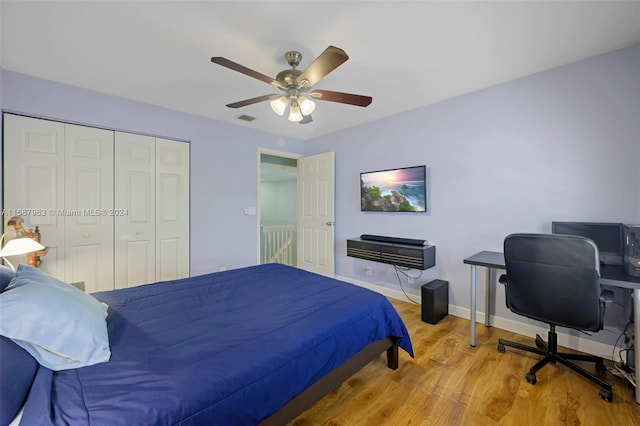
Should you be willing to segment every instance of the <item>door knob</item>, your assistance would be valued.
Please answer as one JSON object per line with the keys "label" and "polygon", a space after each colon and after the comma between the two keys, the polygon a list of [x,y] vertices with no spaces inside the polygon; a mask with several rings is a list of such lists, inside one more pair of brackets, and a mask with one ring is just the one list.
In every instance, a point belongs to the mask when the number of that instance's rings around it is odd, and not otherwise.
{"label": "door knob", "polygon": [[327,224],[326,225],[328,226],[332,226],[336,223],[332,221],[329,221],[325,223]]}

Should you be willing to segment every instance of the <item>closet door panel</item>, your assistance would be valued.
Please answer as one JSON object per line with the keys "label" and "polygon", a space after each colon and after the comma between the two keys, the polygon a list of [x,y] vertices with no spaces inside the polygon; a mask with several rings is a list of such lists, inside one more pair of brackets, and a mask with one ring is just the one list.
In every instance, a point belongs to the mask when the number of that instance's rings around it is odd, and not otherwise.
{"label": "closet door panel", "polygon": [[[24,221],[23,226],[26,230],[38,226],[42,235],[42,244],[50,249],[42,261],[41,269],[47,273],[62,280],[65,279],[64,263],[65,249],[64,218],[59,212],[64,209],[64,124],[56,122],[8,114],[4,114],[4,130],[3,149],[4,177],[3,181],[4,191],[3,207],[7,213],[3,218],[3,226],[6,232],[6,223],[11,216],[20,216]],[[11,260],[13,264],[26,263],[26,256],[17,256]]]}
{"label": "closet door panel", "polygon": [[[66,249],[67,257],[67,262],[64,263],[67,270],[68,282],[73,283],[81,282],[84,283],[84,290],[88,293],[113,289],[113,281],[111,281],[111,287],[105,284],[107,279],[101,275],[101,271],[105,269],[104,265],[106,261],[103,257],[104,250],[104,246],[98,243],[93,245],[87,244],[76,244]],[[111,263],[111,279],[113,279],[113,263]]]}
{"label": "closet door panel", "polygon": [[67,280],[71,282],[84,282],[86,292],[110,290],[114,288],[114,187],[113,183],[114,143],[114,131],[73,125],[65,125],[65,205],[69,212],[65,214],[66,236],[66,253],[65,266]]}
{"label": "closet door panel", "polygon": [[155,139],[147,136],[116,132],[115,137],[115,211],[121,214],[115,215],[115,288],[123,288],[156,281],[155,266],[155,206],[156,202],[155,191]]}
{"label": "closet door panel", "polygon": [[185,263],[181,260],[182,254],[180,250],[181,242],[179,238],[163,238],[157,240],[157,257],[156,268],[158,276],[158,280],[162,281],[178,279],[187,276],[182,274],[180,268]]}
{"label": "closet door panel", "polygon": [[[40,269],[66,282],[83,282],[88,293],[189,276],[189,234],[190,144],[183,142],[18,116],[7,112],[4,116],[4,163],[3,206],[8,214],[3,218],[5,226],[10,216],[22,216],[25,229],[40,227],[43,244],[49,248]],[[10,261],[17,263],[26,262],[26,255]]]}
{"label": "closet door panel", "polygon": [[149,278],[154,270],[155,259],[153,257],[153,244],[146,240],[130,240],[125,242],[122,254],[125,262],[125,270],[118,272],[124,273],[126,286],[127,287],[154,282],[156,278]]}
{"label": "closet door panel", "polygon": [[159,280],[171,280],[189,276],[189,234],[190,230],[189,203],[189,150],[190,146],[188,143],[156,138],[156,181],[157,185],[156,216],[156,275]]}

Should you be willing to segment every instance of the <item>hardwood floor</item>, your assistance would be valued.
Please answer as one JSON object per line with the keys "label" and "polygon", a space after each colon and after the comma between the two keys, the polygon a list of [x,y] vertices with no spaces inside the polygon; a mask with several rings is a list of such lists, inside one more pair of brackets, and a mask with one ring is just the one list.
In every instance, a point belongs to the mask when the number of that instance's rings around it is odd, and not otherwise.
{"label": "hardwood floor", "polygon": [[[384,356],[366,366],[289,424],[298,426],[311,425],[529,425],[640,425],[640,405],[635,403],[632,386],[624,380],[607,373],[605,378],[613,385],[614,399],[610,404],[599,397],[599,387],[561,365],[546,365],[537,375],[538,383],[534,385],[529,384],[524,377],[530,367],[540,358],[536,355],[509,348],[503,355],[496,350],[498,337],[532,344],[531,338],[478,324],[476,349],[469,346],[468,333],[469,321],[449,315],[434,326],[421,321],[420,307],[406,302],[391,300],[408,328],[414,346],[415,360],[400,349],[400,367],[395,371],[387,369]],[[585,368],[595,371],[595,367],[585,364]]]}

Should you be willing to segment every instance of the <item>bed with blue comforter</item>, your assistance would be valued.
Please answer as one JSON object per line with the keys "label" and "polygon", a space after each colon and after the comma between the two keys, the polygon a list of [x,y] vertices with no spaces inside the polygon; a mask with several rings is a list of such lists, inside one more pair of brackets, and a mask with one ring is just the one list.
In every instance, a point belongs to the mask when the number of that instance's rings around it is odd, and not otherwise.
{"label": "bed with blue comforter", "polygon": [[92,294],[95,298],[108,305],[107,327],[111,355],[109,361],[84,367],[55,371],[42,367],[38,368],[25,404],[21,425],[254,425],[268,419],[310,387],[372,343],[388,339],[413,356],[410,338],[398,314],[384,296],[357,286],[280,264],[267,264],[135,287]]}

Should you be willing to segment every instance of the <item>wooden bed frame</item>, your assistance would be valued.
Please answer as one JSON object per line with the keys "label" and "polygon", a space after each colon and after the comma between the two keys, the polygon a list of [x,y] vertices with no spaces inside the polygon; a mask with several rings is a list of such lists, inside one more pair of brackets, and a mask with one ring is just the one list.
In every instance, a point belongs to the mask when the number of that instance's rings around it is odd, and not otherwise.
{"label": "wooden bed frame", "polygon": [[390,369],[397,370],[399,363],[398,346],[390,336],[386,338],[376,341],[368,345],[336,368],[313,384],[272,415],[259,424],[263,426],[274,426],[286,424],[302,413],[327,394],[333,390],[371,361],[379,357],[382,352],[386,350],[387,358],[387,364]]}

